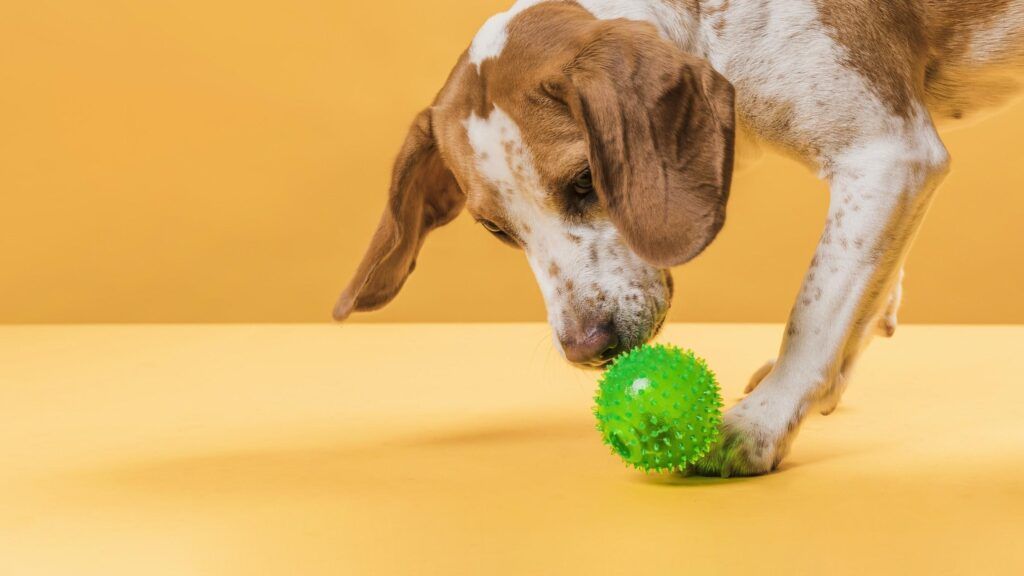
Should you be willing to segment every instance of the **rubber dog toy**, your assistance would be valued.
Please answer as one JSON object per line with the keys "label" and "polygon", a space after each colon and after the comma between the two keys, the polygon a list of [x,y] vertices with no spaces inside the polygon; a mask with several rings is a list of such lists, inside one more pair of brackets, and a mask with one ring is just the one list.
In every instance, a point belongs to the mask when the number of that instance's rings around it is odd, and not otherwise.
{"label": "rubber dog toy", "polygon": [[663,345],[644,345],[617,358],[601,377],[594,410],[603,441],[629,465],[647,472],[660,472],[680,470],[704,456],[718,438],[721,419],[722,397],[713,372],[709,370],[705,362],[691,351]]}

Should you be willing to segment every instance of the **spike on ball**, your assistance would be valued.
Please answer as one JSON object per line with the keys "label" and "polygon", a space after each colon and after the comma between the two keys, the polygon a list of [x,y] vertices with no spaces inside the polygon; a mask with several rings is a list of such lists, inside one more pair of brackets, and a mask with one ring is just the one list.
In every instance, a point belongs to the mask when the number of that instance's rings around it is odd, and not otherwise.
{"label": "spike on ball", "polygon": [[[594,411],[604,442],[629,465],[647,472],[679,470],[703,457],[718,438],[721,415],[722,398],[713,372],[709,370],[705,362],[691,351],[664,345],[644,345],[617,358],[601,377]],[[671,398],[671,402],[665,399],[666,393]]]}

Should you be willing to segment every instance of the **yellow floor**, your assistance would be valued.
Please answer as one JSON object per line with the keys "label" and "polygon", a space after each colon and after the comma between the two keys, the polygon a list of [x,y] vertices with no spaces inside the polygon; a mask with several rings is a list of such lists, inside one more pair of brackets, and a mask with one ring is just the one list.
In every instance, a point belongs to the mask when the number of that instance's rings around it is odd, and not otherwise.
{"label": "yellow floor", "polygon": [[[595,374],[566,367],[553,352],[545,325],[163,326],[0,327],[0,575],[334,575],[875,574],[1022,574],[1024,566],[1024,327],[901,327],[893,341],[875,341],[837,413],[809,419],[782,471],[764,478],[722,480],[649,477],[625,469],[600,443],[589,414]],[[735,400],[748,375],[776,351],[780,326],[674,325],[661,339],[694,347],[720,375],[728,403]]]}

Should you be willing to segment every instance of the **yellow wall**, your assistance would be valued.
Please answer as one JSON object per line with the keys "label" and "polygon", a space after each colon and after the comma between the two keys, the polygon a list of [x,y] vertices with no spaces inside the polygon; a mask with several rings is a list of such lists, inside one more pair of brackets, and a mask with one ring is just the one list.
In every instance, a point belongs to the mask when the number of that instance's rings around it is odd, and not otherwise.
{"label": "yellow wall", "polygon": [[[66,2],[15,0],[0,6],[0,322],[228,321],[317,321],[327,319],[334,299],[357,263],[383,204],[390,164],[410,119],[431,97],[480,22],[512,0],[223,2],[176,0]],[[946,136],[956,167],[937,199],[909,265],[903,320],[923,322],[1024,322],[1024,246],[1020,224],[1024,219],[1024,147],[1017,141],[1024,123],[1024,104],[984,123]],[[729,221],[718,243],[678,273],[675,319],[763,321],[784,319],[810,256],[825,209],[825,188],[800,166],[771,157],[736,180]],[[495,242],[464,218],[434,235],[405,291],[389,309],[357,320],[541,320],[542,302],[522,255]]]}

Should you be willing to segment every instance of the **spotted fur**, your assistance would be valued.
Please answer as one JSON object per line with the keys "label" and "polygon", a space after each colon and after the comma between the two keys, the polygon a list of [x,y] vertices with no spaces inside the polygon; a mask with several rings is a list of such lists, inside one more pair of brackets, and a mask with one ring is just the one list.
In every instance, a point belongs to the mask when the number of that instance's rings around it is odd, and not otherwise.
{"label": "spotted fur", "polygon": [[[773,148],[809,166],[830,185],[830,208],[820,239],[788,321],[778,359],[759,370],[748,387],[749,394],[724,416],[722,441],[693,472],[726,475],[762,474],[774,469],[785,456],[807,412],[832,412],[847,385],[856,360],[874,334],[893,335],[901,293],[902,265],[935,190],[948,171],[949,159],[934,123],[957,125],[1015,99],[1024,75],[1024,0],[785,0],[521,0],[483,25],[431,108],[419,116],[396,163],[391,200],[370,250],[336,308],[336,317],[380,305],[393,297],[411,269],[424,234],[451,218],[461,205],[455,190],[463,195],[468,211],[525,251],[547,304],[550,322],[562,345],[577,343],[589,326],[613,324],[626,348],[654,335],[671,300],[671,278],[665,269],[698,253],[721,227],[733,158],[748,165],[763,147]],[[571,178],[589,165],[595,174],[596,199],[571,194]],[[689,248],[676,254],[663,240],[674,235]]]}

